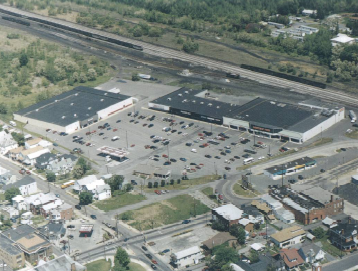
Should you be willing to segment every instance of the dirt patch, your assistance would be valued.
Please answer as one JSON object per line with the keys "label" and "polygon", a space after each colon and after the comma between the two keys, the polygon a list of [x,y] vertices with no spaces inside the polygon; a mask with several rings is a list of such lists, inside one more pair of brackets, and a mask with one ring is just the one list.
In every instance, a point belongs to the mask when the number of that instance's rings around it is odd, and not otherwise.
{"label": "dirt patch", "polygon": [[165,205],[170,208],[174,210],[178,210],[177,209],[174,205],[167,201],[162,201],[162,204]]}
{"label": "dirt patch", "polygon": [[161,212],[161,206],[157,204],[153,204],[155,205],[151,205],[146,208],[140,209],[136,211],[135,218],[137,220],[149,220],[156,216],[158,216]]}

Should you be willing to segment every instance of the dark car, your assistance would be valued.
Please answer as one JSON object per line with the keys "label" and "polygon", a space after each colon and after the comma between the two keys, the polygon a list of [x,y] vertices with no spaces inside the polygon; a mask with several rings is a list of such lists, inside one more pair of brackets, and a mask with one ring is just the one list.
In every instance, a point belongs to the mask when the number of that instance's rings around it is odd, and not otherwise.
{"label": "dark car", "polygon": [[320,172],[323,173],[327,170],[324,169],[321,169]]}
{"label": "dark car", "polygon": [[171,165],[171,162],[170,161],[166,161],[166,163],[165,161],[163,165]]}
{"label": "dark car", "polygon": [[177,132],[177,130],[172,130],[171,133],[173,133]]}
{"label": "dark car", "polygon": [[235,159],[240,159],[240,157],[238,156],[234,156]]}
{"label": "dark car", "polygon": [[81,210],[81,205],[75,205],[75,207],[76,209]]}
{"label": "dark car", "polygon": [[157,158],[152,159],[155,161],[159,161],[159,159]]}
{"label": "dark car", "polygon": [[180,158],[180,160],[184,162],[188,160],[185,158]]}
{"label": "dark car", "polygon": [[130,119],[130,123],[134,122],[135,120],[133,118],[131,121]]}
{"label": "dark car", "polygon": [[159,155],[154,155],[154,157],[159,157]]}
{"label": "dark car", "polygon": [[184,121],[182,121],[179,123],[180,125],[184,124]]}
{"label": "dark car", "polygon": [[346,151],[348,149],[344,148],[341,148],[341,151]]}
{"label": "dark car", "polygon": [[153,258],[151,254],[145,254],[145,255],[147,258],[152,259]]}
{"label": "dark car", "polygon": [[131,184],[133,185],[137,185],[137,182],[135,180],[131,180]]}
{"label": "dark car", "polygon": [[145,252],[146,251],[148,250],[143,244],[142,248]]}
{"label": "dark car", "polygon": [[221,159],[220,156],[216,156],[213,158],[220,159]]}
{"label": "dark car", "polygon": [[231,168],[229,167],[225,167],[225,170],[231,170]]}
{"label": "dark car", "polygon": [[161,252],[164,254],[170,252],[170,249],[166,249]]}
{"label": "dark car", "polygon": [[67,228],[75,228],[75,225],[68,225]]}
{"label": "dark car", "polygon": [[122,122],[121,121],[121,120],[117,120],[116,123]]}
{"label": "dark car", "polygon": [[247,158],[251,156],[249,154],[245,154],[241,156],[244,158]]}
{"label": "dark car", "polygon": [[196,166],[197,164],[193,162],[189,164],[192,165]]}
{"label": "dark car", "polygon": [[101,136],[105,134],[102,132],[98,134],[100,135],[98,136]]}
{"label": "dark car", "polygon": [[298,178],[299,180],[303,180],[304,179],[303,175],[298,175]]}
{"label": "dark car", "polygon": [[151,268],[154,270],[157,270],[157,267],[153,264],[151,264]]}
{"label": "dark car", "polygon": [[205,155],[206,158],[211,158],[213,156],[209,155]]}
{"label": "dark car", "polygon": [[177,162],[177,160],[173,158],[171,158],[170,161],[173,162]]}
{"label": "dark car", "polygon": [[192,221],[190,220],[185,220],[181,223],[184,224],[188,224]]}
{"label": "dark car", "polygon": [[75,237],[72,235],[68,235],[68,237],[67,235],[68,239],[73,239]]}
{"label": "dark car", "polygon": [[153,124],[149,124],[148,127],[149,128],[153,127],[155,125]]}
{"label": "dark car", "polygon": [[91,215],[89,216],[93,219],[97,219],[96,215]]}

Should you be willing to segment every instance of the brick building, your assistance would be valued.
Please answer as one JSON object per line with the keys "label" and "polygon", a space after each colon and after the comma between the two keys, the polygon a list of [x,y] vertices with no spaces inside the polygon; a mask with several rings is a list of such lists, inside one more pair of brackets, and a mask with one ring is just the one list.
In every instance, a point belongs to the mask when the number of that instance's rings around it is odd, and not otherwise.
{"label": "brick building", "polygon": [[4,262],[13,269],[17,269],[23,267],[25,263],[25,258],[24,254],[20,249],[15,246],[13,241],[5,236],[0,234],[0,260]]}
{"label": "brick building", "polygon": [[338,225],[329,229],[329,238],[332,244],[340,249],[344,251],[350,251],[354,249],[357,249],[358,239],[358,225],[357,221],[352,219],[349,217],[346,221],[336,224]]}
{"label": "brick building", "polygon": [[214,221],[218,221],[224,225],[228,228],[232,225],[237,224],[242,217],[243,213],[243,211],[232,204],[227,204],[220,207],[216,208],[212,210],[212,216]]}
{"label": "brick building", "polygon": [[341,198],[319,187],[310,185],[306,185],[295,185],[290,188],[285,186],[271,189],[269,192],[272,197],[278,200],[282,203],[284,208],[290,210],[295,215],[295,219],[305,225],[306,225],[325,219],[326,217],[343,213],[344,209],[344,200]]}

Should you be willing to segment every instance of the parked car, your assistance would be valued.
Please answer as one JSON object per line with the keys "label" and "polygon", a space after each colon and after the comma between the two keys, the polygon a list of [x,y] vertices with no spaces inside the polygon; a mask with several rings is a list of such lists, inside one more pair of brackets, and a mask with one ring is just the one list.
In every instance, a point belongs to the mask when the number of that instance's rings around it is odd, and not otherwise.
{"label": "parked car", "polygon": [[149,249],[145,248],[147,247],[143,245],[142,248],[145,252],[146,251]]}
{"label": "parked car", "polygon": [[185,220],[181,223],[183,224],[187,224],[191,223],[191,220]]}
{"label": "parked car", "polygon": [[151,264],[151,268],[154,270],[157,270],[157,267],[153,264]]}
{"label": "parked car", "polygon": [[91,218],[95,220],[96,219],[97,219],[96,215],[90,215]]}
{"label": "parked car", "polygon": [[75,205],[75,207],[76,209],[81,210],[81,205]]}
{"label": "parked car", "polygon": [[147,258],[152,259],[153,258],[151,254],[145,254],[145,255]]}

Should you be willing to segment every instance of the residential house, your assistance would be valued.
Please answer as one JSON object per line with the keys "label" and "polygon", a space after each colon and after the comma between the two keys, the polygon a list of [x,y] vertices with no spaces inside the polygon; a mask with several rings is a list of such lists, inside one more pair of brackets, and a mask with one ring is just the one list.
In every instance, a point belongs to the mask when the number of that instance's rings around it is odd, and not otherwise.
{"label": "residential house", "polygon": [[238,221],[238,225],[239,223],[245,230],[246,231],[250,233],[254,232],[254,224],[250,219],[246,218],[243,218]]}
{"label": "residential house", "polygon": [[348,35],[340,33],[338,33],[338,35],[334,38],[331,39],[332,46],[345,45],[345,44],[349,45],[355,43],[355,38],[349,37]]}
{"label": "residential house", "polygon": [[281,208],[274,210],[274,214],[277,219],[287,224],[290,224],[295,222],[295,215],[290,211],[284,208]]}
{"label": "residential house", "polygon": [[[47,205],[51,203],[57,203],[54,205],[58,206],[62,204],[62,200],[58,199],[55,194],[51,193],[43,194],[45,193],[39,193],[26,198],[23,199],[25,200],[27,209],[25,210],[29,210],[35,215],[39,215],[44,213],[44,211],[43,206]],[[45,208],[48,209],[48,206]]]}
{"label": "residential house", "polygon": [[47,153],[51,151],[47,148],[43,148],[42,146],[38,146],[33,148],[23,150],[20,152],[17,158],[18,161],[24,164],[29,165],[35,165],[36,161],[36,158],[45,153]]}
{"label": "residential house", "polygon": [[238,224],[239,221],[242,217],[243,213],[244,212],[232,204],[227,204],[220,207],[216,208],[212,210],[212,219],[221,223],[227,227],[228,229],[231,225],[235,224]]}
{"label": "residential house", "polygon": [[254,223],[258,223],[263,224],[265,221],[264,215],[259,211],[259,209],[251,205],[247,205],[243,204],[244,205],[241,205],[240,209],[243,210],[243,217],[246,218],[250,219]]}
{"label": "residential house", "polygon": [[329,238],[332,244],[340,249],[344,251],[350,251],[357,248],[358,240],[358,225],[357,221],[352,219],[349,217],[347,221],[342,222],[338,223],[337,224],[336,226],[329,229]]}
{"label": "residential house", "polygon": [[25,142],[25,149],[29,149],[34,148],[40,146],[39,143],[44,139],[40,138],[33,138],[35,139],[31,139]]}
{"label": "residential house", "polygon": [[12,175],[11,176],[10,170],[6,169],[2,167],[0,167],[0,184],[6,184],[10,179]]}
{"label": "residential house", "polygon": [[17,182],[10,182],[4,186],[3,185],[3,190],[6,190],[14,187],[19,189],[21,194],[21,195],[26,196],[24,195],[29,195],[37,193],[37,184],[36,180],[29,176],[26,176],[21,179],[16,181]]}
{"label": "residential house", "polygon": [[52,247],[51,243],[41,236],[38,231],[34,228],[28,225],[20,225],[16,228],[10,229],[2,232],[1,235],[8,238],[9,240],[13,241],[13,245],[19,249],[24,253],[26,261],[31,262],[31,263],[37,261],[41,259],[47,259],[52,253]]}
{"label": "residential house", "polygon": [[205,249],[210,251],[215,247],[223,244],[227,242],[229,243],[229,246],[234,246],[232,245],[237,244],[237,239],[228,232],[220,232],[211,238],[203,242],[202,244]]}
{"label": "residential house", "polygon": [[271,235],[270,240],[280,248],[284,248],[289,247],[296,244],[301,243],[304,241],[304,236],[305,238],[306,233],[301,227],[297,226],[294,226],[287,228],[277,232]]}
{"label": "residential house", "polygon": [[292,185],[292,188],[286,186],[269,189],[269,192],[272,197],[282,203],[284,208],[290,210],[294,215],[296,220],[305,225],[307,225],[322,220],[326,217],[343,213],[344,207],[344,200],[338,196],[331,193],[317,186],[302,184],[297,185]]}
{"label": "residential house", "polygon": [[230,264],[234,271],[266,271],[270,268],[272,269],[270,270],[281,271],[286,271],[285,264],[280,254],[271,255],[267,253],[268,254],[259,254],[259,261],[255,263],[250,264],[246,262],[242,261],[239,261],[234,264]]}
{"label": "residential house", "polygon": [[31,225],[33,224],[32,217],[33,219],[33,214],[29,211],[27,212],[26,212],[22,214],[21,215],[21,224]]}
{"label": "residential house", "polygon": [[38,229],[41,234],[45,236],[50,240],[57,240],[65,236],[66,232],[66,229],[65,224],[57,222],[53,223],[54,222],[51,222],[46,225],[39,228]]}
{"label": "residential house", "polygon": [[85,271],[87,270],[86,266],[83,265],[75,261],[69,256],[65,254],[47,262],[43,261],[39,261],[38,265],[37,266],[33,268],[28,270],[29,271]]}
{"label": "residential house", "polygon": [[7,220],[11,218],[18,218],[19,216],[19,210],[18,210],[15,208],[11,206],[6,206],[8,207],[3,207],[0,209],[0,213],[3,215],[5,220]]}
{"label": "residential house", "polygon": [[13,198],[12,197],[12,201],[13,207],[14,207],[20,211],[23,210],[29,210],[29,206],[27,209],[27,205],[23,196],[22,195],[18,195]]}
{"label": "residential house", "polygon": [[[305,25],[301,25],[297,28],[300,29],[298,30],[303,32],[307,31],[306,33],[308,34],[315,33],[319,32],[319,29],[318,28],[310,27]],[[312,162],[311,167],[315,165],[316,162],[314,162],[314,165]]]}
{"label": "residential house", "polygon": [[69,155],[65,154],[60,156],[56,156],[56,155],[49,153],[47,153],[40,156],[36,159],[36,165],[35,163],[36,168],[48,171],[50,171],[56,174],[64,174],[70,172],[75,164],[77,157],[73,155]]}
{"label": "residential house", "polygon": [[6,154],[9,150],[17,148],[18,146],[17,142],[14,140],[11,134],[12,133],[6,133],[5,131],[1,131],[0,134],[0,152],[2,155]]}
{"label": "residential house", "polygon": [[171,263],[177,268],[179,268],[184,267],[188,265],[197,264],[205,257],[198,246],[194,246],[184,250],[174,253],[170,256],[171,258]]}
{"label": "residential house", "polygon": [[302,9],[304,10],[302,10],[302,15],[305,16],[309,16],[317,14],[317,10]]}
{"label": "residential house", "polygon": [[308,244],[304,244],[300,249],[299,247],[298,252],[304,261],[311,264],[315,262],[323,260],[325,257],[325,252],[318,246],[313,243],[306,243]]}
{"label": "residential house", "polygon": [[337,225],[337,221],[328,217],[326,217],[326,218],[322,220],[322,224],[329,228],[335,227]]}
{"label": "residential house", "polygon": [[73,210],[72,205],[65,203],[62,204],[54,209],[51,209],[48,213],[48,215],[52,221],[63,220],[61,221],[70,220],[73,218]]}
{"label": "residential house", "polygon": [[17,160],[19,157],[21,152],[25,150],[27,150],[22,146],[21,146],[11,149],[6,153],[7,157],[11,158],[13,160]]}
{"label": "residential house", "polygon": [[103,179],[99,179],[94,175],[90,175],[86,177],[75,182],[74,189],[77,193],[86,192],[90,192],[93,194],[93,198],[97,200],[102,200],[106,199],[111,198],[111,190],[109,185],[105,183]]}
{"label": "residential house", "polygon": [[298,249],[290,248],[292,249],[281,249],[279,253],[285,264],[286,268],[286,270],[291,270],[296,268],[304,264],[305,262],[304,260],[298,252]]}
{"label": "residential house", "polygon": [[0,259],[2,262],[2,264],[5,263],[12,269],[21,269],[25,264],[25,258],[24,254],[22,250],[15,246],[13,241],[7,237],[1,234],[0,235]]}

